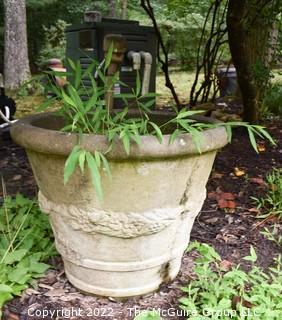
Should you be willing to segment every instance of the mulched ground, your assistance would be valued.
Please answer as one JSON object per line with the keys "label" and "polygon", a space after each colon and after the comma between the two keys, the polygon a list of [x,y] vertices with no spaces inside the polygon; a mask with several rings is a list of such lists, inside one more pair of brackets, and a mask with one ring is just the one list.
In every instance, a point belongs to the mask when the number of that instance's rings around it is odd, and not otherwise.
{"label": "mulched ground", "polygon": [[[240,263],[244,268],[248,269],[248,263],[240,258],[248,255],[250,246],[254,246],[258,255],[257,265],[267,269],[272,262],[272,258],[281,252],[281,248],[265,238],[260,232],[265,227],[269,227],[276,222],[282,234],[282,226],[275,220],[269,220],[262,223],[256,218],[257,212],[250,196],[262,196],[267,190],[267,186],[264,182],[266,173],[274,167],[282,169],[282,121],[275,120],[267,123],[268,130],[278,142],[276,148],[262,142],[258,143],[261,151],[258,155],[251,149],[245,132],[241,130],[235,130],[232,144],[224,148],[217,156],[212,173],[207,186],[208,196],[193,228],[191,239],[212,244],[224,259],[234,263]],[[22,296],[11,301],[6,305],[4,319],[15,320],[43,319],[43,315],[35,316],[34,310],[50,312],[44,319],[63,319],[128,320],[134,318],[134,310],[152,308],[164,310],[170,309],[172,313],[178,310],[178,300],[182,293],[179,288],[183,285],[193,276],[192,271],[195,252],[184,254],[181,271],[176,279],[172,282],[161,286],[158,292],[122,301],[108,298],[88,296],[76,291],[64,276],[62,261],[58,258],[52,264],[57,267],[48,272],[35,289],[28,289]],[[9,140],[3,137],[0,141],[0,173],[3,177],[8,195],[15,195],[18,191],[29,197],[34,197],[37,191],[31,171],[26,159],[24,151]],[[174,315],[162,318],[173,320],[186,318],[179,315]],[[61,315],[64,307],[66,313]],[[52,318],[51,312],[55,312]]]}

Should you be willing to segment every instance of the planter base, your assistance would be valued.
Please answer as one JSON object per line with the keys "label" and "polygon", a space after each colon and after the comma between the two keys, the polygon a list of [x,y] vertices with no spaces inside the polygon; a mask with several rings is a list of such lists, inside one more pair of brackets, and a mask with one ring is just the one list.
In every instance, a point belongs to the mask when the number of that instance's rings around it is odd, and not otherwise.
{"label": "planter base", "polygon": [[[159,266],[150,269],[135,271],[130,274],[127,272],[107,272],[99,270],[87,270],[83,267],[79,267],[69,262],[64,262],[65,270],[68,280],[78,289],[84,292],[91,293],[97,295],[123,298],[145,294],[157,290],[161,284],[174,279],[177,275],[179,271],[181,263],[181,258],[170,260],[167,264],[167,269],[164,265],[163,276],[161,274]],[[93,285],[89,283],[96,283],[101,285]],[[111,285],[111,287],[106,287],[105,284]],[[82,279],[84,274],[84,279]],[[166,278],[165,280],[162,276]]]}
{"label": "planter base", "polygon": [[[167,283],[176,277],[180,269],[182,256],[189,242],[190,232],[195,218],[203,204],[205,193],[198,196],[197,201],[176,208],[158,209],[142,213],[147,219],[148,225],[152,225],[152,218],[158,227],[150,229],[143,227],[147,234],[139,236],[133,235],[128,239],[124,233],[120,234],[116,226],[114,237],[112,230],[97,228],[103,221],[92,220],[92,223],[87,223],[88,228],[86,233],[83,227],[83,222],[86,217],[94,216],[99,210],[92,209],[88,211],[79,209],[73,206],[60,205],[54,204],[39,192],[39,202],[42,210],[49,214],[55,236],[57,249],[63,257],[66,275],[71,283],[81,291],[103,296],[121,297],[127,297],[145,294],[154,291],[163,283]],[[171,220],[163,227],[164,217],[170,216]],[[122,213],[112,213],[112,220],[115,216],[121,217]],[[156,220],[156,211],[160,214]],[[129,225],[125,229],[130,230]],[[79,219],[80,224],[76,223]]]}

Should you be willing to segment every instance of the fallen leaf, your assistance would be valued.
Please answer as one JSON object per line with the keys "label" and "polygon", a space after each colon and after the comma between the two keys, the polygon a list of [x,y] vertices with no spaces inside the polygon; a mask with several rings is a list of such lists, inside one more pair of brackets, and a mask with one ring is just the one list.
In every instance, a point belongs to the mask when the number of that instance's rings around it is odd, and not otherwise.
{"label": "fallen leaf", "polygon": [[230,193],[223,192],[219,194],[219,197],[227,200],[234,200],[235,198],[234,194]]}
{"label": "fallen leaf", "polygon": [[211,176],[212,179],[221,179],[224,175],[224,174],[217,172],[213,172]]}
{"label": "fallen leaf", "polygon": [[54,288],[50,286],[43,283],[39,283],[38,286],[39,287],[51,290],[54,290]]}
{"label": "fallen leaf", "polygon": [[54,271],[49,271],[45,277],[41,279],[40,283],[42,283],[48,285],[52,285],[57,281],[56,274]]}
{"label": "fallen leaf", "polygon": [[218,203],[219,208],[223,209],[226,208],[235,209],[236,207],[236,203],[232,200],[227,200],[223,198],[224,199],[220,199],[219,198]]}
{"label": "fallen leaf", "polygon": [[266,149],[264,144],[262,143],[258,143],[257,146],[258,151],[261,152],[265,152]]}
{"label": "fallen leaf", "polygon": [[4,313],[4,318],[8,320],[18,320],[20,319],[19,315],[15,313],[10,311],[11,310],[6,309]]}
{"label": "fallen leaf", "polygon": [[204,221],[207,223],[210,224],[215,224],[218,220],[218,218],[216,217],[212,217],[214,218],[210,218]]}
{"label": "fallen leaf", "polygon": [[255,306],[255,305],[239,296],[233,296],[232,301],[232,309],[235,310],[237,309],[237,304],[241,304],[243,306],[247,308],[251,308]]}
{"label": "fallen leaf", "polygon": [[208,198],[211,199],[216,200],[219,208],[223,209],[227,208],[228,209],[235,209],[236,207],[235,199],[235,195],[231,193],[227,192],[224,192],[220,190],[215,191],[217,192],[211,192],[208,194]]}
{"label": "fallen leaf", "polygon": [[222,262],[221,260],[220,267],[223,271],[227,271],[226,272],[231,270],[233,265],[233,263],[227,260],[223,260]]}
{"label": "fallen leaf", "polygon": [[240,177],[246,174],[246,173],[243,169],[236,167],[235,166],[234,171],[235,176]]}
{"label": "fallen leaf", "polygon": [[266,183],[262,178],[254,177],[249,179],[250,181],[251,182],[262,186],[266,186]]}
{"label": "fallen leaf", "polygon": [[226,243],[229,244],[234,244],[238,243],[239,239],[237,236],[230,234],[218,234],[215,239],[222,240]]}
{"label": "fallen leaf", "polygon": [[244,191],[240,191],[238,194],[238,197],[242,197],[246,194],[245,193]]}
{"label": "fallen leaf", "polygon": [[4,166],[8,165],[8,160],[1,160],[0,163],[0,167],[4,167]]}
{"label": "fallen leaf", "polygon": [[228,218],[228,224],[230,224],[234,223],[234,217],[233,217],[229,215]]}
{"label": "fallen leaf", "polygon": [[260,210],[257,208],[251,208],[247,210],[252,213],[260,214]]}
{"label": "fallen leaf", "polygon": [[56,289],[50,290],[43,294],[46,296],[53,297],[58,297],[62,296],[66,294],[66,291],[64,289],[58,288],[60,289]]}
{"label": "fallen leaf", "polygon": [[39,295],[40,293],[40,292],[31,288],[27,288],[25,291],[26,294],[29,295]]}
{"label": "fallen leaf", "polygon": [[217,197],[217,192],[212,191],[214,192],[209,192],[208,194],[208,198],[211,199],[216,199]]}
{"label": "fallen leaf", "polygon": [[13,176],[12,180],[15,181],[17,181],[21,179],[22,177],[23,176],[19,174],[14,176]]}
{"label": "fallen leaf", "polygon": [[271,183],[270,185],[269,183],[269,186],[272,192],[274,192],[278,190],[278,186],[275,184]]}

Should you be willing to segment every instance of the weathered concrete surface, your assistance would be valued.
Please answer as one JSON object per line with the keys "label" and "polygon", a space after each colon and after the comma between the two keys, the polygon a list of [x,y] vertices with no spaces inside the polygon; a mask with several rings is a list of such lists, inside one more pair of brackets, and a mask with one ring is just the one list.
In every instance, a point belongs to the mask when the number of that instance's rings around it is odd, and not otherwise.
{"label": "weathered concrete surface", "polygon": [[[126,155],[119,140],[108,157],[112,176],[112,180],[102,173],[102,184],[105,197],[104,202],[98,201],[87,170],[83,176],[78,169],[65,187],[63,183],[63,173],[65,160],[77,138],[75,134],[69,134],[37,127],[45,116],[40,115],[27,118],[13,126],[11,133],[14,140],[25,147],[39,187],[39,202],[42,210],[50,215],[50,219],[55,235],[57,248],[63,257],[67,276],[76,287],[84,291],[101,295],[121,297],[143,294],[156,289],[163,282],[173,279],[179,271],[182,255],[189,241],[190,233],[195,218],[200,210],[206,195],[205,186],[210,173],[217,149],[224,146],[228,140],[224,128],[208,130],[203,133],[202,155],[198,154],[189,134],[181,135],[172,145],[168,144],[169,136],[165,136],[163,144],[159,144],[155,137],[143,136],[141,148],[133,144],[130,156]],[[84,135],[82,144],[90,151],[98,150],[103,151],[108,147],[104,136]],[[46,121],[50,124],[51,116],[47,115]]]}

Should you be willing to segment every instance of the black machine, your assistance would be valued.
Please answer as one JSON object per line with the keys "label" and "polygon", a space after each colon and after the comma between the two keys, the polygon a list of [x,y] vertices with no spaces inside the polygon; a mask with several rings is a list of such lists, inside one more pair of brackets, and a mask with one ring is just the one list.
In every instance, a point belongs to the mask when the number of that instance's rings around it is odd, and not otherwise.
{"label": "black machine", "polygon": [[[137,70],[141,76],[142,88],[142,93],[155,92],[156,68],[156,53],[157,47],[156,36],[152,27],[144,26],[140,26],[139,22],[133,21],[101,18],[100,14],[94,12],[94,19],[89,12],[85,14],[85,23],[78,25],[72,25],[66,29],[67,49],[66,56],[74,61],[80,61],[81,66],[85,71],[94,58],[102,64],[105,56],[105,40],[108,37],[122,38],[125,44],[125,48],[122,57],[122,61],[118,66],[119,78],[127,86],[121,86],[116,83],[113,89],[114,94],[125,93],[131,92],[131,88],[135,88],[136,84]],[[113,108],[121,108],[123,103],[121,99],[114,99],[113,104]],[[84,86],[91,86],[91,80],[84,79]]]}
{"label": "black machine", "polygon": [[1,115],[0,118],[0,125],[5,126],[3,125],[7,123],[7,119],[9,121],[13,120],[13,117],[16,111],[16,104],[14,100],[6,95],[2,76],[0,73],[0,109],[2,117]]}

